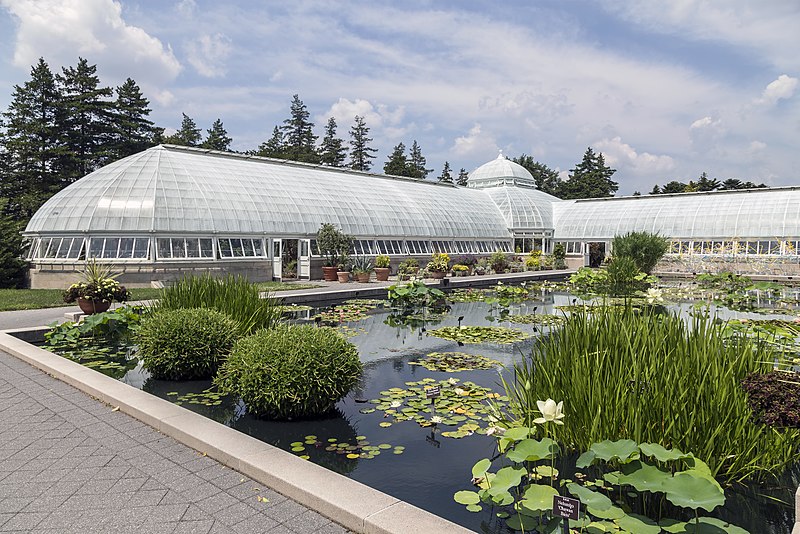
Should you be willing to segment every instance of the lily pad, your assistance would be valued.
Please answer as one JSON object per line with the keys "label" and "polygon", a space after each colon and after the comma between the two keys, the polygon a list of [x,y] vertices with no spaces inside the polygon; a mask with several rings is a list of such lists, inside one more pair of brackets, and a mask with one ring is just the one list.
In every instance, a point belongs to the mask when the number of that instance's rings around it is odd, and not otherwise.
{"label": "lily pad", "polygon": [[482,343],[488,343],[511,344],[521,341],[530,337],[531,335],[520,330],[501,327],[477,326],[456,326],[452,327],[444,327],[428,331],[429,335],[467,344]]}
{"label": "lily pad", "polygon": [[434,352],[428,354],[425,358],[415,361],[408,362],[411,365],[420,365],[431,371],[454,372],[491,369],[501,364],[500,362],[480,355],[474,355],[461,352]]}

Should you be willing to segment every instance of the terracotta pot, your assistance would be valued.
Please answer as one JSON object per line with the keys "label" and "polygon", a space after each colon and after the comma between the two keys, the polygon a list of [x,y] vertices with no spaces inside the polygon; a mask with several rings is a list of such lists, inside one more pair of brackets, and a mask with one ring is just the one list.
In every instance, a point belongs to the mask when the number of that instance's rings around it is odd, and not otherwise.
{"label": "terracotta pot", "polygon": [[334,266],[322,266],[323,274],[323,281],[337,281],[337,273],[338,269]]}
{"label": "terracotta pot", "polygon": [[446,273],[447,272],[432,271],[431,273],[431,277],[434,279],[442,279],[445,277]]}
{"label": "terracotta pot", "polygon": [[349,282],[350,277],[350,273],[347,271],[337,271],[337,276],[338,280],[340,283],[344,283]]}
{"label": "terracotta pot", "polygon": [[373,270],[375,270],[376,278],[377,281],[388,281],[388,280],[390,273],[390,268],[377,268],[377,267]]}
{"label": "terracotta pot", "polygon": [[369,272],[360,272],[355,274],[356,281],[360,283],[368,283],[370,278],[371,273]]}
{"label": "terracotta pot", "polygon": [[101,313],[106,311],[110,308],[111,302],[91,299],[78,298],[77,301],[78,305],[83,312],[88,315],[96,313]]}

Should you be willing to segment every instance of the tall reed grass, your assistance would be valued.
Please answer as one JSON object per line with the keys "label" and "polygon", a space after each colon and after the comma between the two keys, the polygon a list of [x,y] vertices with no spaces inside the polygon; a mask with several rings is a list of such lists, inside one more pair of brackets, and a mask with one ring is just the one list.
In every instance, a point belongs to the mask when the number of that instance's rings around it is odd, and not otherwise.
{"label": "tall reed grass", "polygon": [[565,424],[559,428],[558,440],[570,447],[585,451],[594,442],[629,438],[639,443],[650,442],[692,453],[709,464],[714,475],[733,481],[782,471],[790,464],[799,460],[800,431],[792,429],[781,430],[755,423],[740,381],[751,372],[765,372],[771,369],[772,354],[766,346],[744,336],[726,338],[723,334],[724,325],[701,316],[685,321],[675,314],[635,313],[631,308],[621,311],[601,307],[590,314],[575,314],[567,323],[534,346],[532,357],[514,366],[515,380],[504,380],[511,402],[512,415],[528,427],[536,415],[536,401],[549,398],[564,402]]}
{"label": "tall reed grass", "polygon": [[223,278],[215,278],[207,274],[199,276],[189,275],[163,290],[159,300],[154,303],[150,310],[154,311],[193,308],[210,308],[218,310],[233,319],[239,326],[239,335],[247,335],[263,328],[271,328],[281,321],[282,311],[279,300],[268,295],[263,299],[257,286],[249,282],[243,276],[229,275]]}

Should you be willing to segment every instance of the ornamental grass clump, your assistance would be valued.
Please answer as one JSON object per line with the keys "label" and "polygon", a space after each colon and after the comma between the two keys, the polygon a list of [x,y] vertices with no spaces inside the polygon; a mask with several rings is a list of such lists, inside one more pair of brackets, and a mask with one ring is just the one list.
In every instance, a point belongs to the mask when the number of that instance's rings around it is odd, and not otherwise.
{"label": "ornamental grass clump", "polygon": [[139,354],[144,366],[155,379],[182,380],[207,379],[213,377],[219,366],[228,355],[237,337],[237,323],[217,310],[205,308],[164,310],[144,316],[136,334],[139,350]]}
{"label": "ornamental grass clump", "polygon": [[249,412],[259,417],[273,419],[286,419],[319,416],[332,411],[336,403],[345,396],[361,377],[362,367],[356,347],[332,328],[306,325],[281,325],[271,330],[262,330],[237,342],[226,362],[221,367],[215,381],[221,392],[239,396],[247,407]]}
{"label": "ornamental grass clump", "polygon": [[208,274],[200,276],[187,276],[162,290],[159,300],[155,302],[151,308],[153,312],[168,310],[195,308],[211,308],[223,313],[235,321],[235,329],[241,335],[246,335],[263,328],[271,328],[282,320],[282,307],[279,300],[269,296],[263,297],[258,287],[241,276],[229,275],[223,278],[215,278]]}
{"label": "ornamental grass clump", "polygon": [[577,312],[559,329],[553,331],[534,346],[532,357],[514,366],[516,381],[504,383],[509,394],[512,417],[528,427],[537,411],[536,399],[552,397],[562,399],[570,409],[570,416],[559,430],[559,440],[570,448],[584,451],[593,443],[608,439],[630,439],[640,443],[649,442],[690,451],[709,464],[713,474],[729,480],[741,480],[766,473],[779,473],[799,458],[800,431],[793,429],[776,429],[757,422],[740,382],[751,373],[765,373],[771,369],[774,355],[766,345],[743,335],[725,337],[725,326],[712,319],[697,316],[688,322],[673,314],[656,314],[645,309],[637,313],[629,306],[621,309],[596,308],[589,313]]}

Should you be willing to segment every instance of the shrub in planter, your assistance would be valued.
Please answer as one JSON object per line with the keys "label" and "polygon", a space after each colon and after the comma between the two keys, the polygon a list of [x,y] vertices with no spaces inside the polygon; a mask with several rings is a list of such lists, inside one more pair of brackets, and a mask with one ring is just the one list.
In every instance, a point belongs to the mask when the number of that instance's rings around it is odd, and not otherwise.
{"label": "shrub in planter", "polygon": [[493,270],[497,273],[503,273],[507,270],[509,266],[508,259],[505,253],[498,250],[491,254],[489,258],[489,264]]}
{"label": "shrub in planter", "polygon": [[136,334],[139,351],[144,366],[156,379],[179,380],[206,379],[213,376],[232,348],[237,337],[238,324],[226,315],[216,310],[207,308],[165,310],[150,314],[144,317]]}
{"label": "shrub in planter", "polygon": [[566,269],[567,265],[565,260],[566,252],[564,244],[558,242],[553,249],[554,269]]}
{"label": "shrub in planter", "polygon": [[284,419],[322,415],[332,410],[337,402],[345,396],[361,377],[362,367],[356,347],[332,328],[306,325],[281,325],[271,330],[264,330],[238,341],[225,363],[221,366],[215,382],[222,392],[239,396],[254,415],[265,418]]}

